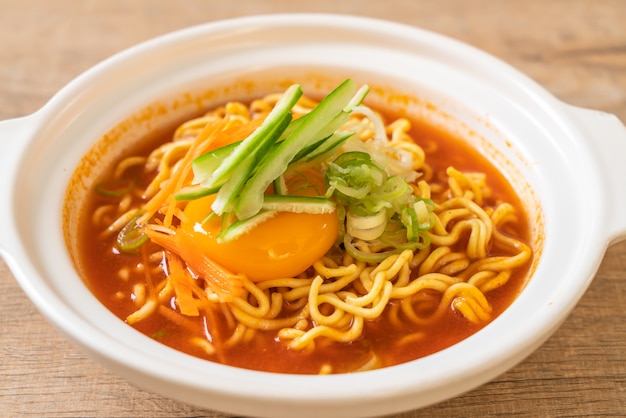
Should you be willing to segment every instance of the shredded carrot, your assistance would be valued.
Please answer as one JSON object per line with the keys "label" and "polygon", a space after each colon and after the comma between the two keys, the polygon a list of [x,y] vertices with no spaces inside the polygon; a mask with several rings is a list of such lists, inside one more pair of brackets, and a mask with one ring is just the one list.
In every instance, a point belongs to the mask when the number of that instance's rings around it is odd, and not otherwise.
{"label": "shredded carrot", "polygon": [[192,324],[183,316],[199,316],[202,309],[206,319],[204,331],[207,335],[207,339],[212,342],[215,349],[215,353],[220,362],[224,362],[221,339],[215,316],[211,305],[204,290],[197,285],[195,280],[190,273],[185,267],[182,259],[171,252],[167,252],[167,257],[169,269],[168,279],[171,283],[176,293],[176,302],[180,310],[180,315],[176,314],[172,311],[161,306],[159,310],[160,313],[176,323],[182,323],[190,329]]}
{"label": "shredded carrot", "polygon": [[172,229],[176,232],[172,234],[161,233],[149,228],[145,232],[153,242],[171,252],[176,254],[182,258],[193,272],[205,279],[208,285],[218,296],[223,302],[229,302],[240,295],[244,292],[242,277],[229,271],[217,263],[205,254],[190,234],[182,229]]}
{"label": "shredded carrot", "polygon": [[168,181],[142,208],[143,213],[137,222],[144,224],[165,206],[165,215],[163,223],[167,228],[171,225],[177,203],[173,196],[182,186],[192,178],[192,161],[199,156],[209,151],[244,139],[252,133],[262,122],[264,118],[258,118],[244,124],[225,129],[226,122],[222,120],[208,123],[193,143]]}
{"label": "shredded carrot", "polygon": [[169,273],[168,278],[172,284],[176,297],[176,303],[180,310],[181,314],[188,316],[199,316],[199,310],[193,295],[193,288],[195,285],[192,281],[193,279],[185,268],[181,259],[177,256],[170,254],[167,256]]}
{"label": "shredded carrot", "polygon": [[244,139],[250,135],[260,126],[264,119],[265,118],[259,118],[257,119],[253,119],[246,123],[228,128],[219,133],[213,141],[204,148],[202,148],[200,154],[225,146]]}
{"label": "shredded carrot", "polygon": [[142,207],[143,212],[142,216],[138,219],[138,223],[146,223],[158,211],[167,204],[165,226],[170,226],[176,202],[173,196],[177,189],[180,188],[182,183],[191,171],[191,163],[195,157],[194,149],[198,147],[199,143],[212,140],[222,128],[225,122],[221,121],[216,121],[207,124],[196,140],[192,145],[183,158],[181,162],[173,172],[170,178],[160,190],[147,202]]}
{"label": "shredded carrot", "polygon": [[191,176],[192,168],[192,161],[199,155],[197,152],[198,147],[206,143],[211,144],[215,139],[219,132],[223,130],[225,124],[224,120],[216,123],[207,124],[200,135],[192,144],[190,148],[183,158],[180,164],[180,168],[174,172],[168,183],[174,185],[173,191],[166,197],[168,205],[163,222],[165,226],[170,226],[172,221],[177,202],[174,198],[173,194],[182,187],[185,181]]}

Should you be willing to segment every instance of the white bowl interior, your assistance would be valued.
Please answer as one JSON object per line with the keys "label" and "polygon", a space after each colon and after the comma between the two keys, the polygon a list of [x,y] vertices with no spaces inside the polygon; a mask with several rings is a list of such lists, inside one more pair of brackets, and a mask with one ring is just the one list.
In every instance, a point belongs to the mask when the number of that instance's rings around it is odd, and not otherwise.
{"label": "white bowl interior", "polygon": [[[281,16],[242,19],[199,27],[160,38],[115,56],[81,76],[59,93],[37,116],[41,123],[25,153],[16,177],[13,210],[22,247],[11,254],[14,258],[29,258],[31,262],[19,260],[19,278],[39,308],[72,339],[113,370],[147,388],[208,408],[259,416],[318,416],[327,412],[333,416],[374,416],[424,406],[459,394],[497,376],[529,354],[555,330],[585,290],[606,247],[603,230],[587,201],[602,200],[586,145],[572,129],[559,103],[530,81],[502,63],[474,49],[442,37],[415,29],[366,19],[331,16]],[[439,353],[403,365],[356,375],[328,376],[294,376],[255,372],[214,364],[178,353],[134,331],[100,305],[83,283],[66,248],[66,237],[75,246],[76,208],[99,167],[126,139],[196,108],[229,99],[253,97],[297,81],[309,92],[326,92],[347,76],[374,86],[370,99],[376,106],[396,105],[406,96],[418,99],[409,103],[417,113],[457,131],[492,160],[508,178],[525,202],[535,225],[533,244],[537,257],[533,277],[511,307],[479,333]],[[118,140],[102,144],[93,171],[74,179],[69,204],[64,206],[66,186],[80,161],[96,141],[116,126]],[[576,190],[582,186],[590,191],[583,202]],[[590,174],[576,183],[569,180],[582,171]],[[597,254],[588,254],[591,243]]]}

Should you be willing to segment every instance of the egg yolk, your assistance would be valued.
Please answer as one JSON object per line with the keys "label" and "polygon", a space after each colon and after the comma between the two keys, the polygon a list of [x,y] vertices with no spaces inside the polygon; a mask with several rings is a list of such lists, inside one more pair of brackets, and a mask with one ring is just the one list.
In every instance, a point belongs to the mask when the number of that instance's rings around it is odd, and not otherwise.
{"label": "egg yolk", "polygon": [[[232,272],[242,274],[252,281],[259,281],[271,279],[293,277],[303,272],[328,251],[336,240],[338,233],[338,222],[336,213],[324,214],[315,214],[280,212],[272,218],[258,225],[248,232],[234,240],[224,243],[217,243],[217,237],[221,231],[221,217],[214,216],[203,222],[211,211],[211,205],[215,195],[188,202],[184,211],[185,215],[180,227],[192,235],[207,256]],[[320,175],[309,175],[304,180],[305,186],[290,188],[289,194],[307,195],[319,194],[319,188],[324,186]]]}

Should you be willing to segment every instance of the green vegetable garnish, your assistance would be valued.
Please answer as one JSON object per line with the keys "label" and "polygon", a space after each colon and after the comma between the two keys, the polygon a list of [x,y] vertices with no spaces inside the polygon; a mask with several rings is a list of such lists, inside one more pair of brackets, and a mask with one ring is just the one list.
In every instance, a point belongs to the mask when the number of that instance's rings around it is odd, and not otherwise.
{"label": "green vegetable garnish", "polygon": [[[344,247],[351,255],[360,260],[370,262],[379,262],[389,255],[398,253],[407,248],[414,250],[429,245],[430,239],[427,231],[434,226],[433,202],[428,199],[421,199],[414,196],[412,189],[405,179],[399,176],[390,176],[374,161],[368,153],[359,151],[350,151],[342,154],[329,164],[326,174],[326,179],[329,186],[325,197],[334,197],[337,202],[345,208],[345,221],[346,227],[343,243]],[[360,250],[354,244],[354,239],[371,242],[378,241],[394,248],[388,251],[371,254]]]}
{"label": "green vegetable garnish", "polygon": [[122,229],[118,234],[116,238],[116,245],[119,250],[125,253],[134,253],[143,244],[148,240],[148,236],[146,235],[142,225],[137,222],[141,215],[141,213],[137,213]]}
{"label": "green vegetable garnish", "polygon": [[104,182],[99,183],[95,186],[95,190],[99,195],[107,197],[118,197],[123,196],[128,193],[132,190],[135,184],[135,179],[117,179],[115,180],[111,180]]}

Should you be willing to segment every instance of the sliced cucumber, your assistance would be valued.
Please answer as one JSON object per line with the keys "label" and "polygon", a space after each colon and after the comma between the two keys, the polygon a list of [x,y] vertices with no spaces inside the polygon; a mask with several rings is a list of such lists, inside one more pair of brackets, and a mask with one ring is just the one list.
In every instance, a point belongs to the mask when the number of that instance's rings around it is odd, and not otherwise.
{"label": "sliced cucumber", "polygon": [[235,221],[226,228],[218,236],[216,240],[219,243],[225,243],[234,240],[247,233],[260,224],[274,217],[279,212],[275,211],[262,211],[254,216],[244,220]]}
{"label": "sliced cucumber", "polygon": [[221,186],[217,186],[212,188],[203,187],[202,185],[198,184],[187,186],[180,189],[174,196],[175,200],[182,201],[194,200],[199,198],[213,194],[219,191]]}
{"label": "sliced cucumber", "polygon": [[285,172],[289,164],[300,150],[313,142],[310,138],[315,138],[318,133],[349,103],[356,90],[356,83],[349,78],[322,100],[308,115],[305,121],[300,124],[294,131],[267,154],[262,160],[257,171],[244,186],[241,192],[241,196],[235,207],[235,211],[239,219],[245,219],[253,216],[260,211],[263,203],[263,196],[268,186],[278,177]]}
{"label": "sliced cucumber", "polygon": [[283,212],[318,214],[324,214],[333,213],[335,210],[335,204],[332,200],[319,196],[304,196],[282,195],[265,195],[261,210],[269,210]]}
{"label": "sliced cucumber", "polygon": [[223,162],[226,157],[230,156],[241,143],[241,140],[221,147],[206,153],[194,159],[192,163],[192,167],[194,174],[194,178],[192,184],[199,184],[205,182],[212,176],[215,171]]}
{"label": "sliced cucumber", "polygon": [[285,195],[288,193],[288,189],[286,183],[284,175],[280,175],[280,176],[276,178],[273,182],[274,193],[278,195]]}
{"label": "sliced cucumber", "polygon": [[[291,116],[291,109],[299,99],[303,93],[300,85],[294,84],[288,88],[278,101],[261,125],[249,136],[239,144],[231,154],[227,156],[215,170],[209,179],[202,184],[206,187],[212,187],[216,185],[223,184],[234,171],[239,168],[241,163],[248,157],[255,154],[268,143],[273,144],[289,124],[283,124],[287,115]],[[282,128],[276,136],[277,125],[281,125]]]}
{"label": "sliced cucumber", "polygon": [[217,238],[217,243],[224,243],[234,240],[247,233],[260,224],[274,217],[280,212],[319,214],[327,214],[335,212],[335,204],[332,200],[318,196],[312,196],[266,195],[260,212],[251,217],[231,223]]}
{"label": "sliced cucumber", "polygon": [[275,141],[287,127],[291,121],[291,113],[287,112],[281,116],[281,119],[272,124],[272,127],[266,130],[266,138],[259,146],[255,153],[251,153],[243,158],[240,162],[236,170],[234,170],[228,179],[219,190],[215,200],[211,206],[214,212],[220,215],[227,211],[233,211],[236,200],[239,196],[239,191],[250,176],[256,167],[257,161],[257,155],[263,155],[267,153],[267,149],[273,147]]}

